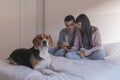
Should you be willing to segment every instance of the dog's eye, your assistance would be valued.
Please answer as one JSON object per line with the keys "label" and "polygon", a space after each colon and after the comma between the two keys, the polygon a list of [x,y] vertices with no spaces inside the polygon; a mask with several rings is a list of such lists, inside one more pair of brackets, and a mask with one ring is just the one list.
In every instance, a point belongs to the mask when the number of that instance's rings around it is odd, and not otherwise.
{"label": "dog's eye", "polygon": [[38,39],[42,40],[43,38],[42,37],[38,37]]}
{"label": "dog's eye", "polygon": [[47,37],[46,35],[46,39],[49,39],[48,35]]}

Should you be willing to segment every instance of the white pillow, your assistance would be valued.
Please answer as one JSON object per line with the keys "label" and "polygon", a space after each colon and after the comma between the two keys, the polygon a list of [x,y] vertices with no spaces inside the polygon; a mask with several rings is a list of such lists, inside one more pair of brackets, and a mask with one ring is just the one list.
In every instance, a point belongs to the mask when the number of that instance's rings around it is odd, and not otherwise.
{"label": "white pillow", "polygon": [[107,56],[120,56],[120,42],[116,42],[118,43],[105,44],[104,43],[103,47],[105,50],[107,54]]}

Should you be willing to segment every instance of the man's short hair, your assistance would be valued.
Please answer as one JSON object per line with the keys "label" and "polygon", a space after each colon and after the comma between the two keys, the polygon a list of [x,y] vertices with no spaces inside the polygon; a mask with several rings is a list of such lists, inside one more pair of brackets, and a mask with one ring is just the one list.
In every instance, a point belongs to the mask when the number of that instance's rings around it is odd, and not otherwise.
{"label": "man's short hair", "polygon": [[73,20],[73,22],[75,22],[75,18],[71,15],[69,15],[65,17],[64,22],[67,22]]}

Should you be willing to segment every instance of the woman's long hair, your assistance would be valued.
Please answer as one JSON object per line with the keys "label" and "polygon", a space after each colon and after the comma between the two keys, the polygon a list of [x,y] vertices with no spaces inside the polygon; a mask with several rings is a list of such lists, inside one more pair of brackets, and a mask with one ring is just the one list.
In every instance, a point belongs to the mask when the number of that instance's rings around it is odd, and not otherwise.
{"label": "woman's long hair", "polygon": [[93,47],[92,40],[92,30],[89,19],[88,18],[85,14],[80,14],[76,19],[76,23],[82,22],[80,23],[82,23],[82,27],[80,31],[81,33],[82,39],[82,43],[84,48],[91,49]]}

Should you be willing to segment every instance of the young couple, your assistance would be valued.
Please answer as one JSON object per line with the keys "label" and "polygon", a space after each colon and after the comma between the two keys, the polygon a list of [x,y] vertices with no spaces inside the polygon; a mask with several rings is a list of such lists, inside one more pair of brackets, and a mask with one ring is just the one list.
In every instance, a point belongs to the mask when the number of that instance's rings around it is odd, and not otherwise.
{"label": "young couple", "polygon": [[66,28],[62,29],[59,34],[59,39],[57,43],[57,48],[51,49],[50,48],[49,52],[54,54],[55,56],[59,56],[66,57],[70,59],[77,60],[89,60],[87,59],[94,60],[100,60],[104,59],[104,58],[106,55],[105,51],[102,49],[102,45],[100,33],[97,27],[91,25],[89,20],[87,16],[84,14],[80,14],[76,19],[76,21],[72,15],[69,15],[65,17],[64,21]]}

